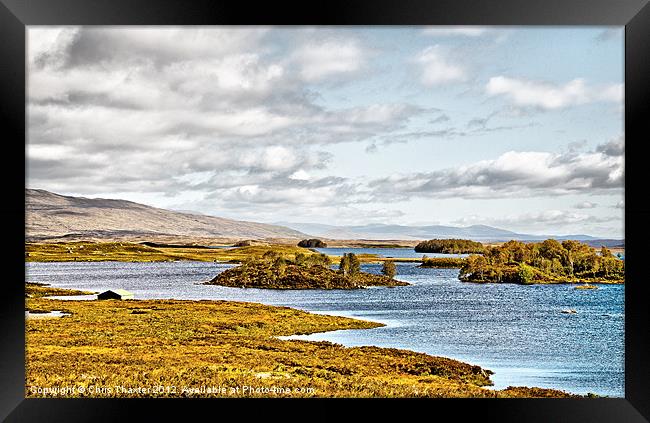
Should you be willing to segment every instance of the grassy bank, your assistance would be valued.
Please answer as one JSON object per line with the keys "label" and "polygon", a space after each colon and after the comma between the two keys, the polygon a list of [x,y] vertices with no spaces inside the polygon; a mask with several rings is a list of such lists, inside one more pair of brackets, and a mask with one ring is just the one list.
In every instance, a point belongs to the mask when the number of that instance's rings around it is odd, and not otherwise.
{"label": "grassy bank", "polygon": [[233,396],[400,397],[404,396],[449,397],[492,397],[569,396],[558,390],[517,388],[498,391],[482,388],[490,384],[489,371],[459,361],[403,350],[372,347],[346,348],[332,343],[278,340],[275,336],[310,333],[343,329],[368,329],[383,326],[378,323],[340,317],[317,315],[285,307],[274,307],[250,303],[218,301],[140,300],[118,301],[66,301],[43,298],[27,298],[26,307],[32,312],[58,310],[72,314],[66,317],[26,321],[26,397],[57,396],[55,389],[69,388],[62,396],[79,397],[136,397],[167,396],[176,397]]}
{"label": "grassy bank", "polygon": [[26,282],[25,294],[26,298],[39,298],[49,296],[67,296],[90,295],[96,294],[96,292],[76,290],[58,288],[52,287],[47,284],[37,283],[32,283]]}
{"label": "grassy bank", "polygon": [[465,263],[465,258],[453,257],[449,258],[445,257],[435,257],[433,258],[423,258],[420,267],[427,268],[462,268]]}
{"label": "grassy bank", "polygon": [[[277,252],[285,256],[292,257],[300,253],[310,255],[316,253],[312,250],[291,245],[257,245],[232,248],[206,248],[202,246],[188,247],[174,245],[154,244],[146,245],[139,243],[117,242],[98,242],[81,241],[77,242],[45,243],[26,243],[25,250],[25,262],[62,262],[79,261],[83,262],[100,261],[149,262],[179,261],[183,260],[217,262],[229,262],[238,263],[251,258],[259,258],[269,251]],[[358,254],[358,258],[362,263],[379,262],[391,260],[398,262],[420,262],[418,258],[381,258],[374,254]],[[333,261],[337,261],[339,256],[329,256]]]}
{"label": "grassy bank", "polygon": [[64,243],[27,243],[25,249],[25,262],[31,262],[108,261],[141,262],[181,261],[182,260],[218,262],[240,262],[249,258],[262,257],[267,251],[275,251],[287,256],[294,256],[299,253],[310,255],[314,253],[308,249],[298,247],[278,245],[266,246],[249,246],[225,249],[219,248],[214,249],[201,247],[153,247],[141,244],[121,242],[68,242]]}

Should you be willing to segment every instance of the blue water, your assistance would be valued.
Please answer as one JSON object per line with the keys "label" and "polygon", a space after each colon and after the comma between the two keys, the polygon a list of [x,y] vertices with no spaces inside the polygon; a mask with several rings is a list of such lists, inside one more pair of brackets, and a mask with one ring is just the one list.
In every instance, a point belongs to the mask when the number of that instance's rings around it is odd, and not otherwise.
{"label": "blue water", "polygon": [[374,254],[380,257],[393,258],[416,258],[421,259],[423,255],[430,257],[465,257],[469,254],[450,254],[428,253],[418,253],[412,248],[316,248],[316,250],[322,253],[330,255],[341,256],[345,253],[366,254]]}
{"label": "blue water", "polygon": [[[421,269],[414,263],[397,263],[398,278],[414,285],[404,287],[388,288],[382,287],[357,290],[319,290],[285,291],[231,288],[199,284],[233,265],[199,262],[130,263],[117,262],[68,263],[30,263],[26,264],[28,281],[49,283],[58,287],[99,291],[112,288],[122,288],[133,292],[136,298],[217,299],[246,301],[294,307],[313,312],[347,316],[383,322],[388,326],[367,330],[337,331],[298,337],[302,339],[331,341],[349,346],[370,345],[401,348],[454,358],[492,370],[495,388],[514,386],[535,386],[553,388],[583,394],[590,392],[615,397],[624,397],[624,285],[600,285],[598,290],[577,290],[567,285],[480,285],[459,282],[455,269]],[[362,270],[377,273],[380,268],[379,264],[362,265]],[[562,314],[561,309],[574,308],[578,314]]]}

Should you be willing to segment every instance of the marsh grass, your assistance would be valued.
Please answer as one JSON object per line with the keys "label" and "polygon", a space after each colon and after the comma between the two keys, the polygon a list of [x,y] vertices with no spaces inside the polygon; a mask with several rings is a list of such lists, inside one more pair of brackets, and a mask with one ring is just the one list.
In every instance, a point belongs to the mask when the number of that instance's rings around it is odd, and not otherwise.
{"label": "marsh grass", "polygon": [[220,262],[240,262],[249,258],[259,258],[269,251],[276,251],[284,256],[293,257],[299,253],[310,255],[315,253],[308,249],[298,247],[281,245],[257,246],[247,246],[229,249],[212,249],[197,247],[152,247],[141,244],[122,242],[88,242],[45,243],[27,243],[25,249],[25,262],[108,261],[137,262],[180,261],[182,260]]}
{"label": "marsh grass", "polygon": [[[568,396],[564,392],[547,390],[531,391],[515,389],[498,391],[482,388],[491,384],[489,371],[455,360],[402,350],[373,347],[348,348],[327,342],[280,340],[275,337],[345,329],[369,329],[384,326],[379,323],[341,317],[313,314],[285,307],[275,307],[252,303],[216,301],[144,300],[70,301],[28,297],[26,307],[32,312],[60,310],[71,315],[58,319],[26,320],[26,397],[56,396],[56,394],[39,392],[36,388],[83,387],[83,393],[77,390],[66,395],[71,397],[236,396],[399,397],[479,397]],[[205,386],[231,388],[248,386],[258,390],[219,393],[200,391]],[[168,387],[157,392],[152,392],[151,387]]]}
{"label": "marsh grass", "polygon": [[33,283],[27,282],[25,288],[25,297],[36,298],[44,297],[49,296],[67,296],[90,295],[96,294],[96,292],[76,290],[58,288],[52,287],[47,284],[39,283]]}
{"label": "marsh grass", "polygon": [[[285,256],[295,258],[295,254],[318,254],[315,250],[289,245],[253,245],[227,249],[198,247],[181,247],[177,246],[167,247],[158,246],[154,247],[139,243],[119,242],[102,242],[81,241],[75,242],[40,243],[26,243],[25,250],[25,262],[62,262],[79,261],[84,262],[95,261],[150,262],[179,261],[184,260],[197,261],[238,263],[251,258],[259,258],[269,251],[273,251]],[[401,262],[420,262],[418,258],[383,258],[373,254],[361,254],[357,256],[363,263],[378,262],[389,260]],[[340,256],[329,256],[333,262],[338,262]]]}
{"label": "marsh grass", "polygon": [[420,267],[427,268],[462,268],[465,263],[465,258],[449,257],[451,258],[443,257],[436,257],[430,258],[426,257],[422,259]]}

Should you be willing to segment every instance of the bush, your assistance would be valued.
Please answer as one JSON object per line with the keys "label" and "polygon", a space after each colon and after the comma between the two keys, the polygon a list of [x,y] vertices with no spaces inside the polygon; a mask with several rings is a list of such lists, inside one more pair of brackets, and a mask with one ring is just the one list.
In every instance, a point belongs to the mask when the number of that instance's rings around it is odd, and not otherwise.
{"label": "bush", "polygon": [[350,276],[350,277],[354,276],[360,272],[360,261],[354,253],[344,253],[340,261],[339,266],[339,271],[345,276]]}
{"label": "bush", "polygon": [[388,260],[383,262],[381,273],[392,279],[394,278],[397,272],[395,263],[390,260]]}
{"label": "bush", "polygon": [[523,263],[520,263],[519,266],[518,275],[519,283],[525,284],[529,284],[533,282],[535,276],[535,272],[533,268]]}
{"label": "bush", "polygon": [[306,240],[302,240],[297,244],[299,247],[308,248],[326,248],[327,246],[328,245],[321,240],[319,239],[304,239]]}

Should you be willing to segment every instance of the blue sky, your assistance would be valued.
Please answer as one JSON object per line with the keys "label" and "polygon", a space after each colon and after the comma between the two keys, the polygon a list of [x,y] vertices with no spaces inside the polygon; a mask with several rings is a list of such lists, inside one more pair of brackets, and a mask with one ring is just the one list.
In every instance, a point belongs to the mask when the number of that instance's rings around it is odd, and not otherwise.
{"label": "blue sky", "polygon": [[624,147],[623,108],[623,27],[402,27],[28,27],[28,91],[29,97],[28,186],[65,194],[127,199],[161,207],[263,222],[291,221],[351,225],[370,223],[471,225],[484,224],[535,234],[582,234],[622,238]]}

